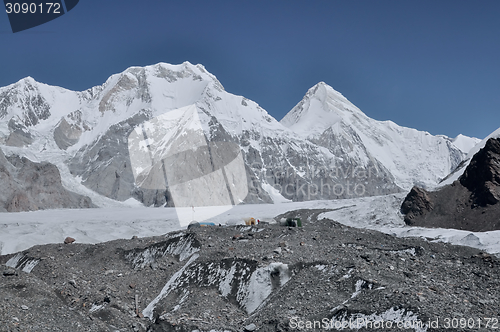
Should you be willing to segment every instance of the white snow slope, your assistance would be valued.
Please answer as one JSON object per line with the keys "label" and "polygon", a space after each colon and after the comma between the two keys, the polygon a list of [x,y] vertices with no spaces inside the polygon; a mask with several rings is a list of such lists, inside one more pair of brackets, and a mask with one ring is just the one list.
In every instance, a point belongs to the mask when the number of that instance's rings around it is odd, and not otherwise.
{"label": "white snow slope", "polygon": [[[396,184],[405,189],[409,189],[415,184],[425,187],[433,187],[442,179],[455,169],[468,151],[479,140],[461,135],[454,140],[444,136],[434,136],[428,133],[409,128],[399,126],[391,121],[377,121],[368,117],[341,94],[325,83],[321,82],[308,91],[304,98],[282,119],[281,123],[306,139],[317,141],[328,131],[335,137],[342,137],[345,141],[351,142],[353,153],[360,154],[366,153],[365,159],[373,157],[380,161],[396,178]],[[366,147],[366,152],[355,149],[356,144]]]}
{"label": "white snow slope", "polygon": [[477,144],[481,142],[481,140],[480,139],[468,137],[461,134],[458,134],[453,140],[454,145],[458,147],[463,152],[468,154]]}

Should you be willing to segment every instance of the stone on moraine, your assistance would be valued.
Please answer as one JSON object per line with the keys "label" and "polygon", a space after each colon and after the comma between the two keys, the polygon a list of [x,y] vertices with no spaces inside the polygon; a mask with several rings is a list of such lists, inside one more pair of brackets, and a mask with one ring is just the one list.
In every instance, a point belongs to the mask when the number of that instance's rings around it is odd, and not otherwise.
{"label": "stone on moraine", "polygon": [[75,239],[71,237],[66,237],[65,241],[64,239],[64,244],[70,244],[76,241],[75,240]]}

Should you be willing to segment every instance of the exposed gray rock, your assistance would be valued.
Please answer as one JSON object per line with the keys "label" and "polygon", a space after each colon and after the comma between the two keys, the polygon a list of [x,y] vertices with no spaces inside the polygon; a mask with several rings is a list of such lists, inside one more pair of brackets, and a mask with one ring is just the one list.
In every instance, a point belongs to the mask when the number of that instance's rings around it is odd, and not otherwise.
{"label": "exposed gray rock", "polygon": [[[209,142],[227,142],[232,144],[230,145],[237,148],[238,152],[242,151],[245,164],[245,170],[248,190],[248,194],[243,201],[245,203],[272,203],[273,201],[267,192],[262,187],[263,182],[259,180],[257,174],[251,165],[252,161],[248,158],[248,154],[243,150],[241,150],[240,137],[234,137],[227,132],[217,119],[217,118],[206,112],[211,118],[209,125],[210,130],[208,138]],[[235,150],[230,153],[222,151],[219,155],[223,158],[227,159],[228,156],[234,155]],[[221,164],[226,164],[230,160],[221,160]]]}
{"label": "exposed gray rock", "polygon": [[475,154],[462,176],[457,181],[438,190],[430,192],[420,188],[413,188],[402,204],[401,211],[405,216],[405,221],[408,225],[417,226],[451,228],[475,231],[487,231],[500,229],[500,171],[500,139],[490,138],[484,148]]}
{"label": "exposed gray rock", "polygon": [[132,91],[127,102],[129,105],[135,98],[147,103],[151,101],[151,97],[148,90],[145,69],[143,68],[129,68],[128,71],[134,75],[137,80],[132,80],[126,75],[122,75],[119,80],[101,99],[99,103],[99,112],[104,113],[110,111],[115,112],[114,102],[115,98],[120,98],[120,93],[127,91]]}
{"label": "exposed gray rock", "polygon": [[[123,201],[133,197],[142,202],[147,206],[173,206],[168,184],[159,185],[158,189],[145,189],[137,186],[131,166],[128,143],[127,139],[134,128],[150,118],[149,112],[143,111],[132,117],[111,127],[106,133],[90,145],[79,150],[76,156],[69,161],[68,165],[73,175],[82,176],[82,183],[89,188],[107,197],[118,200]],[[248,195],[244,202],[249,203],[271,203],[272,201],[267,192],[263,190],[260,183],[251,182],[255,176],[249,167],[246,168],[249,190],[253,195]],[[210,123],[210,134],[214,142],[226,142],[236,144],[236,140],[227,133],[214,117]],[[185,171],[181,174],[171,174],[171,178],[178,178],[178,181],[185,180],[186,176],[190,176],[185,168],[178,171]],[[221,168],[216,164],[224,161],[215,161],[211,159],[212,165],[205,165],[205,168]],[[218,154],[222,157],[226,156],[223,151],[217,152],[215,148],[211,148],[211,153]],[[175,165],[177,161],[173,157],[166,161]],[[159,165],[162,179],[164,183],[163,171]],[[169,166],[168,171],[173,172],[174,168]],[[194,160],[191,165],[198,167]],[[176,158],[185,158],[185,154]],[[178,177],[182,175],[182,179]]]}
{"label": "exposed gray rock", "polygon": [[78,126],[73,124],[71,125],[67,122],[65,118],[62,118],[58,125],[54,130],[54,135],[53,133],[54,140],[60,149],[65,150],[69,147],[77,143],[82,133],[82,129]]}
{"label": "exposed gray rock", "polygon": [[[247,163],[252,170],[258,182],[268,183],[284,197],[294,201],[300,201],[324,199],[339,199],[388,194],[402,191],[394,182],[394,179],[376,159],[365,166],[358,161],[349,157],[346,151],[336,154],[336,160],[326,158],[320,151],[317,142],[299,141],[290,141],[262,136],[261,151],[248,147],[245,157]],[[243,139],[256,139],[256,133],[246,132]],[[294,144],[300,148],[293,148],[283,149],[283,146],[289,146]]]}
{"label": "exposed gray rock", "polygon": [[33,138],[29,130],[26,125],[17,121],[14,118],[9,121],[8,126],[10,133],[5,143],[8,146],[22,147],[30,145],[33,141]]}
{"label": "exposed gray rock", "polygon": [[403,203],[401,208],[401,212],[406,215],[404,220],[409,224],[411,224],[411,220],[417,217],[425,214],[430,211],[434,208],[434,204],[429,197],[429,192],[424,189],[417,187],[413,187]]}
{"label": "exposed gray rock", "polygon": [[6,157],[0,149],[0,186],[2,189],[0,192],[0,211],[5,212],[34,211],[33,210],[60,208],[87,208],[94,207],[90,198],[73,193],[65,189],[62,185],[59,171],[55,165],[45,162],[39,163],[35,163],[24,157],[12,156]]}

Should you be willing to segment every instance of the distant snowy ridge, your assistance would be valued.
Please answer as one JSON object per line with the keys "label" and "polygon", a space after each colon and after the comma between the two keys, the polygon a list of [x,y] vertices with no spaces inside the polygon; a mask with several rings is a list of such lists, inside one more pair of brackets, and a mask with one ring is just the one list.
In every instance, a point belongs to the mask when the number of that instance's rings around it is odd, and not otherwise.
{"label": "distant snowy ridge", "polygon": [[[427,187],[432,187],[459,165],[470,148],[476,144],[478,140],[461,135],[454,139],[443,136],[434,136],[428,133],[409,128],[399,126],[391,121],[379,121],[369,118],[341,94],[322,81],[308,91],[302,100],[282,119],[281,123],[306,139],[335,151],[339,151],[344,154],[353,154],[363,160],[377,159],[396,179],[396,184],[405,189],[417,184]],[[356,149],[363,146],[364,150]]]}
{"label": "distant snowy ridge", "polygon": [[481,140],[477,138],[473,138],[465,136],[461,134],[458,135],[452,140],[453,144],[457,147],[463,152],[467,154],[478,144],[482,141]]}

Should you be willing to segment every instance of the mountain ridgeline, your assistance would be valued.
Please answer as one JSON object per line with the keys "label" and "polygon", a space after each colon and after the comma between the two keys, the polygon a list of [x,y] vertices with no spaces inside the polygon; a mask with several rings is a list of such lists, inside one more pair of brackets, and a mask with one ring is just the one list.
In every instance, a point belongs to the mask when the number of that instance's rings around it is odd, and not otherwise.
{"label": "mountain ridgeline", "polygon": [[[464,161],[470,146],[474,146],[479,140],[460,135],[456,140],[399,126],[390,121],[377,121],[368,117],[338,92],[322,82],[311,88],[300,102],[279,122],[253,101],[227,92],[219,81],[202,66],[186,62],[177,66],[163,63],[145,67],[132,67],[111,77],[102,85],[78,92],[39,83],[29,77],[0,89],[0,147],[6,155],[24,157],[35,162],[52,163],[60,170],[62,184],[77,195],[86,195],[83,206],[93,206],[87,199],[102,207],[108,198],[121,203],[132,198],[148,206],[175,206],[175,193],[172,186],[185,180],[187,175],[176,173],[176,178],[158,180],[153,170],[167,174],[171,167],[186,167],[187,152],[215,142],[224,142],[241,151],[237,165],[229,160],[224,167],[219,165],[213,149],[198,149],[201,156],[207,157],[208,163],[191,162],[189,176],[192,180],[196,172],[208,177],[219,173],[229,191],[246,182],[245,197],[233,194],[231,203],[265,203],[327,199],[337,199],[389,194],[409,189],[415,185],[431,189]],[[146,143],[137,142],[137,151],[161,141],[151,153],[157,159],[147,167],[138,167],[128,139],[134,132],[145,133],[148,126],[164,118],[162,137],[144,137]],[[164,160],[155,156],[170,155],[175,149],[177,164],[166,167]],[[52,205],[26,203],[16,208],[21,210],[44,209]],[[190,121],[183,112],[175,124],[173,113],[190,107]],[[199,181],[183,190],[203,190],[207,182]],[[182,135],[191,129],[202,134],[185,141]],[[15,195],[7,193],[2,196],[2,204],[8,206]],[[137,172],[150,181],[148,186],[138,184]],[[230,167],[241,167],[241,173],[231,173]]]}

